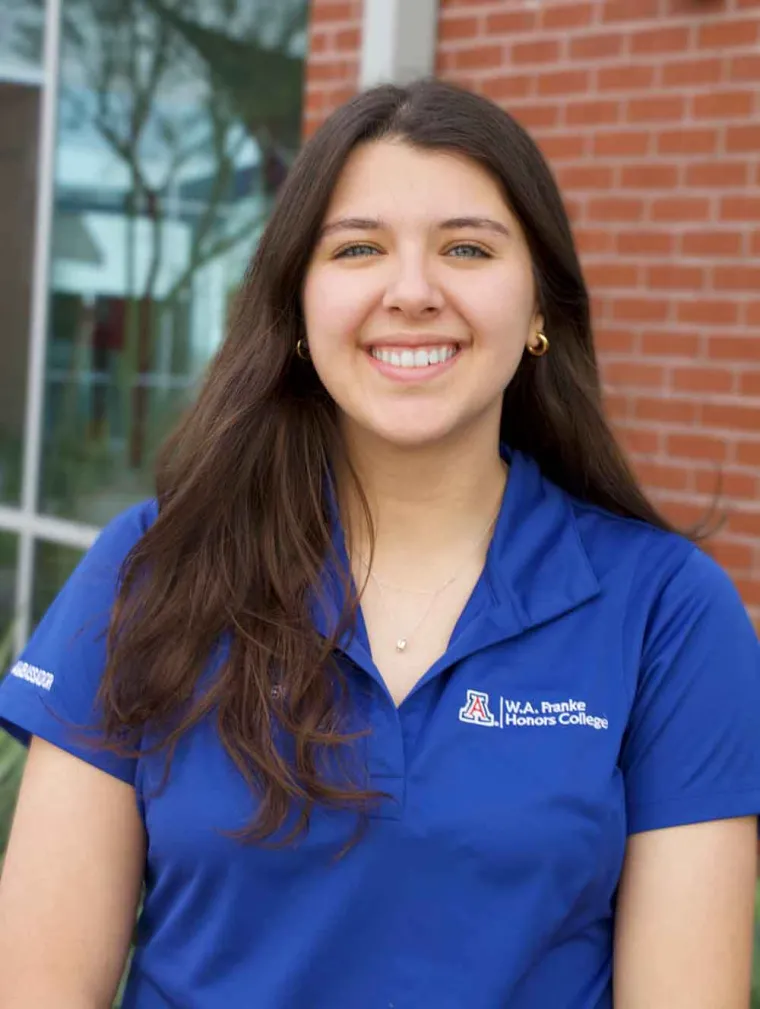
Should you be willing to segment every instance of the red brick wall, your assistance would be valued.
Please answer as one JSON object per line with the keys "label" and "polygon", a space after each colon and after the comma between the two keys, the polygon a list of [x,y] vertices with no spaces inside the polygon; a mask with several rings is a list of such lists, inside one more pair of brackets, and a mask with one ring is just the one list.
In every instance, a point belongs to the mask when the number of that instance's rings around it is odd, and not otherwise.
{"label": "red brick wall", "polygon": [[[688,524],[705,514],[722,473],[722,508],[727,520],[709,548],[735,580],[760,627],[760,0],[441,0],[437,73],[490,96],[521,119],[539,142],[556,171],[570,211],[593,299],[595,327],[610,414],[650,494],[675,521]],[[342,3],[314,0],[307,93],[306,132],[356,87],[362,0]]]}
{"label": "red brick wall", "polygon": [[726,523],[710,549],[736,580],[756,620],[760,618],[760,0],[441,0],[437,73],[487,94],[512,112],[533,132],[554,167],[570,210],[594,304],[595,329],[612,418],[653,498],[678,522],[692,522],[709,506],[720,468]]}
{"label": "red brick wall", "polygon": [[359,78],[363,0],[310,0],[309,53],[307,62],[304,110],[304,136],[309,137],[331,112],[356,92]]}

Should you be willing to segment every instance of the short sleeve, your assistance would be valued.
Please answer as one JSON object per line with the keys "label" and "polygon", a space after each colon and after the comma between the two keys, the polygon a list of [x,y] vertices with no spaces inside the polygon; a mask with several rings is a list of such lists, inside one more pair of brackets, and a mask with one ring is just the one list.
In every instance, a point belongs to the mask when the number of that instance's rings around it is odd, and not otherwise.
{"label": "short sleeve", "polygon": [[621,768],[624,775],[629,833],[703,821],[760,814],[760,644],[734,585],[720,567],[696,547],[662,591],[650,615],[637,690],[621,754]]}
{"label": "short sleeve", "polygon": [[96,699],[106,661],[106,633],[117,592],[122,562],[155,516],[155,506],[151,501],[126,511],[107,526],[81,561],[41,621],[21,654],[0,683],[0,726],[27,746],[31,736],[38,736],[127,782],[134,784],[136,761],[118,756],[102,748],[102,738],[97,729],[100,714]]}

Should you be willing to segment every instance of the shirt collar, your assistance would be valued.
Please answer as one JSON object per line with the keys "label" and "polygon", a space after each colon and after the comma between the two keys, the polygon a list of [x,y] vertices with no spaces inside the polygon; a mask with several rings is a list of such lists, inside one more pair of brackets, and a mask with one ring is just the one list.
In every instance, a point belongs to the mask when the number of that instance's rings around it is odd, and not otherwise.
{"label": "shirt collar", "polygon": [[486,561],[485,574],[493,587],[496,605],[513,609],[522,630],[526,630],[556,617],[593,598],[599,591],[599,584],[577,529],[571,497],[543,475],[537,463],[529,456],[502,446],[502,454],[509,465],[508,483]]}
{"label": "shirt collar", "polygon": [[[443,667],[502,640],[509,639],[558,617],[589,601],[599,593],[600,587],[577,529],[571,496],[543,476],[537,463],[524,453],[502,446],[502,454],[509,466],[508,481],[482,575],[491,600],[453,639],[450,647],[424,678],[428,679]],[[340,570],[346,570],[348,562],[344,537],[337,511],[333,505],[333,526],[335,557],[327,566],[313,609],[315,625],[324,637],[336,624],[342,607],[343,591]],[[363,636],[345,632],[339,646],[360,665],[366,666],[369,655]]]}

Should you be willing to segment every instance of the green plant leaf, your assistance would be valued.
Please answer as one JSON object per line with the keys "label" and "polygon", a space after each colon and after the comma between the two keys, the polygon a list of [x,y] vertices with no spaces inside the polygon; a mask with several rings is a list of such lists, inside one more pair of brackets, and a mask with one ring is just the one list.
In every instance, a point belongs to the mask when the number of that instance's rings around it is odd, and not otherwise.
{"label": "green plant leaf", "polygon": [[[0,870],[1,870],[23,768],[26,751],[24,747],[4,731],[0,730]],[[14,647],[15,623],[11,623],[0,636],[0,681],[11,661]]]}
{"label": "green plant leaf", "polygon": [[1,867],[7,843],[18,790],[20,783],[26,752],[25,748],[8,734],[0,730],[0,867]]}
{"label": "green plant leaf", "polygon": [[0,635],[0,680],[2,680],[5,671],[11,660],[13,654],[15,630],[16,628],[15,622],[11,622],[7,628]]}

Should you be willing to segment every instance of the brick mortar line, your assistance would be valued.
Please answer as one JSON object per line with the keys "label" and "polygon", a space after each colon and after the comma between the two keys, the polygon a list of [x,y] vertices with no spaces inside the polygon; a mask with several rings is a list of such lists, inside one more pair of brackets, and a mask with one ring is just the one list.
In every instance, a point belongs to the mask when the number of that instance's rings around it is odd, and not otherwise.
{"label": "brick mortar line", "polygon": [[[591,87],[574,91],[563,90],[553,94],[542,94],[534,89],[523,96],[515,94],[514,98],[570,98],[591,94],[613,98],[623,95],[648,95],[654,98],[695,97],[702,97],[707,94],[719,96],[739,92],[760,93],[760,76],[758,79],[730,80],[717,82],[666,84],[656,80],[650,85],[610,87],[599,88],[597,82],[591,82]],[[493,68],[476,68],[467,69],[468,75],[478,84],[500,79],[517,80],[531,75],[509,72],[501,73]],[[561,70],[551,70],[543,76],[560,75],[567,71]],[[663,89],[652,95],[653,86]],[[446,74],[456,73],[458,68],[454,68]],[[585,68],[589,73],[593,73],[593,68]],[[326,54],[319,53],[318,57]]]}
{"label": "brick mortar line", "polygon": [[651,453],[629,449],[624,445],[626,455],[633,460],[652,463],[656,465],[675,465],[679,468],[692,469],[699,472],[713,472],[717,475],[730,476],[748,476],[758,480],[757,469],[748,466],[740,467],[704,457],[690,457],[661,452]]}
{"label": "brick mortar line", "polygon": [[[610,198],[626,198],[617,196],[622,193],[631,198],[648,200],[666,198],[677,192],[680,198],[711,199],[716,198],[723,199],[727,193],[729,198],[750,195],[750,198],[760,198],[760,185],[753,183],[743,185],[737,184],[724,189],[717,185],[711,186],[692,184],[682,179],[670,187],[642,186],[638,187],[615,180],[608,186],[586,186],[572,185],[565,182],[560,185],[561,190],[571,199],[584,198],[604,199],[606,194],[610,194]],[[716,190],[720,190],[720,195],[716,194]]]}
{"label": "brick mortar line", "polygon": [[[349,29],[353,30],[357,28],[362,29],[362,19],[361,15],[347,20],[332,20],[318,21],[314,24],[310,24],[307,30],[307,37],[310,38],[316,35],[330,35],[335,32]],[[309,55],[307,52],[307,59]]]}
{"label": "brick mortar line", "polygon": [[[686,28],[693,37],[704,27],[721,27],[737,24],[757,24],[760,20],[757,9],[712,11],[710,22],[706,20],[707,15],[698,11],[645,17],[609,20],[592,20],[591,23],[571,25],[561,28],[546,27],[539,24],[523,29],[503,30],[505,37],[515,37],[531,41],[535,38],[557,40],[571,36],[607,37],[611,36],[629,38],[658,31]],[[503,0],[499,1],[491,10],[482,10],[477,7],[462,8],[462,15],[449,13],[452,9],[446,8],[440,12],[441,22],[451,23],[476,18],[482,33],[461,39],[446,39],[440,45],[464,41],[473,41],[492,38],[498,31],[487,27],[486,18],[488,14],[504,14]]]}
{"label": "brick mortar line", "polygon": [[[578,156],[570,156],[561,158],[563,169],[572,168],[586,168],[590,166],[601,169],[608,168],[666,168],[672,165],[678,167],[691,167],[704,164],[714,164],[721,167],[725,164],[748,164],[756,170],[760,169],[760,146],[757,151],[745,152],[732,152],[678,153],[674,154],[655,151],[650,154],[595,154],[591,152]],[[635,133],[652,133],[646,129],[641,131],[621,131]],[[657,154],[658,162],[653,163],[652,154]],[[558,159],[554,156],[546,158],[551,162]],[[760,182],[746,185],[756,185],[760,191]],[[732,188],[739,188],[741,184],[732,184]],[[760,122],[756,127],[760,135]],[[593,135],[589,133],[588,137],[594,139]],[[621,132],[614,129],[613,133]]]}
{"label": "brick mortar line", "polygon": [[[487,49],[496,47],[531,46],[538,44],[558,44],[566,53],[565,59],[573,65],[584,60],[619,60],[624,55],[630,56],[633,61],[646,60],[649,56],[673,57],[673,63],[681,59],[685,62],[719,57],[730,58],[744,51],[752,55],[757,55],[757,42],[731,43],[727,54],[725,44],[716,42],[700,42],[697,37],[690,38],[684,46],[669,47],[661,50],[633,50],[632,45],[637,36],[688,26],[671,24],[662,26],[653,21],[648,29],[628,31],[589,32],[588,28],[579,28],[562,31],[535,29],[528,32],[489,32],[484,29],[479,35],[438,40],[436,54],[461,52],[476,48]],[[622,51],[615,54],[601,53],[587,57],[582,55],[573,56],[567,49],[566,43],[581,40],[586,42],[619,38],[622,43]],[[695,26],[691,25],[691,36],[696,35]],[[744,19],[735,19],[736,23]]]}
{"label": "brick mortar line", "polygon": [[[604,391],[608,393],[629,395],[639,399],[659,399],[669,403],[691,404],[698,403],[708,403],[712,407],[737,407],[760,413],[760,396],[735,393],[709,393],[672,389],[663,385],[653,386],[637,386],[633,384],[615,385],[605,380],[602,373]],[[760,437],[757,433],[741,428],[736,429],[728,428],[742,434],[749,439]],[[711,432],[713,427],[700,419]],[[640,360],[636,363],[650,364],[648,360]],[[643,423],[642,418],[637,418]]]}
{"label": "brick mortar line", "polygon": [[[584,228],[579,230],[603,230],[604,225],[613,232],[622,232],[655,231],[677,237],[698,233],[737,233],[760,232],[760,215],[754,220],[732,221],[721,218],[715,221],[680,221],[664,222],[671,226],[665,227],[663,223],[649,222],[606,219],[591,223],[598,225],[593,228]],[[760,200],[760,189],[757,194],[752,194],[747,197],[752,200]],[[604,200],[606,198],[598,191],[592,195],[597,199]],[[626,196],[616,196],[609,198],[625,200]],[[653,198],[661,198],[665,193]],[[621,191],[627,194],[627,189]]]}
{"label": "brick mortar line", "polygon": [[[676,503],[683,503],[706,504],[712,502],[712,496],[705,492],[656,487],[660,495],[666,497]],[[743,514],[760,515],[760,505],[750,499],[730,499],[733,503],[742,508]]]}
{"label": "brick mortar line", "polygon": [[[721,372],[725,371],[732,375],[736,373],[735,368],[741,369],[738,374],[746,374],[747,370],[740,361],[732,362],[730,367],[720,366],[716,368],[710,366],[715,364],[714,359],[702,358],[682,358],[671,356],[664,357],[643,351],[631,352],[627,354],[608,351],[601,347],[596,347],[600,360],[602,375],[606,366],[614,364],[620,366],[634,363],[681,371],[711,371]],[[760,361],[757,367],[750,370],[754,373],[760,372]],[[758,437],[760,441],[760,431]]]}
{"label": "brick mortar line", "polygon": [[[737,392],[731,393],[716,393],[700,391],[683,391],[665,383],[649,385],[638,385],[633,382],[614,383],[604,378],[602,373],[602,383],[605,393],[615,395],[621,394],[641,399],[651,398],[664,399],[670,403],[709,405],[711,407],[744,409],[760,413],[760,398],[756,396],[743,395]],[[705,428],[705,433],[712,433],[713,427],[700,419]],[[637,360],[636,365],[648,363]]]}
{"label": "brick mortar line", "polygon": [[306,68],[306,73],[308,77],[308,65],[321,65],[350,62],[348,63],[359,63],[359,55],[352,51],[337,51],[333,53],[328,53],[322,52],[309,57]]}
{"label": "brick mortar line", "polygon": [[[691,424],[684,421],[673,421],[651,420],[635,417],[631,417],[624,422],[616,420],[611,421],[613,427],[619,427],[622,431],[631,428],[637,432],[655,432],[664,436],[689,436],[694,437],[713,436],[713,429],[699,424]],[[760,433],[754,433],[743,430],[732,431],[731,438],[723,439],[732,447],[741,444],[760,444]],[[750,465],[750,469],[757,471],[756,467]]]}
{"label": "brick mortar line", "polygon": [[[644,276],[630,286],[607,284],[597,278],[587,281],[593,296],[610,301],[629,301],[632,295],[646,294],[645,302],[669,301],[677,307],[692,301],[738,301],[743,308],[756,302],[757,294],[747,285],[740,287],[714,286],[714,275],[707,274],[699,286],[680,286],[676,280],[667,286],[652,286]],[[594,274],[590,264],[586,264],[582,259],[582,267],[585,273]],[[688,322],[672,321],[683,326],[689,326]],[[621,319],[611,319],[613,323],[620,323]],[[720,323],[707,323],[711,326],[720,326]],[[662,265],[652,269],[663,269]]]}
{"label": "brick mortar line", "polygon": [[[499,32],[482,30],[479,34],[458,38],[439,39],[436,53],[462,52],[474,48],[492,48],[496,46],[533,45],[545,43],[556,43],[568,53],[565,58],[571,65],[585,60],[619,60],[624,55],[629,55],[634,63],[646,59],[650,56],[673,57],[673,63],[680,59],[686,62],[716,58],[731,59],[738,53],[745,51],[752,55],[757,55],[757,42],[731,42],[728,53],[724,42],[699,41],[698,34],[699,25],[683,23],[679,24],[651,21],[647,26],[637,21],[637,28],[631,30],[589,31],[587,27],[568,28],[567,30],[536,28],[529,31]],[[633,46],[635,38],[661,32],[674,28],[686,28],[690,35],[685,44],[657,50],[635,50]],[[623,44],[623,51],[613,54],[603,52],[586,57],[569,53],[566,43],[581,39],[585,42],[619,37]],[[740,17],[721,21],[721,25],[739,24],[749,19]],[[760,16],[752,22],[760,23]]]}
{"label": "brick mortar line", "polygon": [[[701,461],[706,464],[711,461],[707,459],[699,460],[695,458],[659,454],[653,455],[629,450],[623,445],[626,455],[631,461],[664,466],[676,465],[680,469],[692,469],[696,472],[702,473],[707,472],[715,472],[716,476],[722,475],[753,476],[753,470],[746,468],[741,470],[711,467],[706,465],[695,468],[694,464]],[[745,536],[752,543],[757,542],[760,548],[760,541],[746,534],[734,533],[735,537]],[[733,500],[752,501],[752,498],[736,498]]]}
{"label": "brick mortar line", "polygon": [[580,253],[584,265],[594,266],[609,263],[610,254],[620,258],[623,264],[629,264],[633,266],[649,266],[660,267],[673,265],[673,257],[678,255],[678,265],[684,264],[690,267],[708,269],[724,267],[734,267],[747,265],[748,259],[751,264],[760,266],[760,254],[728,256],[714,259],[708,254],[703,257],[681,254],[676,250],[668,255],[661,253],[652,254],[640,253],[624,253],[616,248],[610,250],[606,253]]}
{"label": "brick mortar line", "polygon": [[[632,89],[606,90],[602,91],[592,90],[558,94],[546,94],[534,93],[510,96],[496,104],[518,103],[565,108],[569,105],[617,103],[621,105],[632,102],[650,101],[654,103],[671,100],[684,99],[688,106],[690,99],[702,98],[707,94],[715,94],[719,96],[737,91],[760,93],[760,81],[756,87],[738,88],[727,88],[724,93],[713,85],[709,90],[702,92],[673,89],[672,93],[652,93],[651,88],[636,90]],[[729,118],[718,115],[691,117],[675,116],[662,119],[640,120],[641,124],[662,122],[663,123],[673,122],[698,127],[720,126],[726,128],[736,125],[741,125],[746,119],[758,126],[755,109]],[[616,125],[607,122],[598,124],[577,124],[582,126],[587,125]],[[636,122],[627,121],[626,125],[635,126]],[[320,62],[331,62],[329,59]]]}

